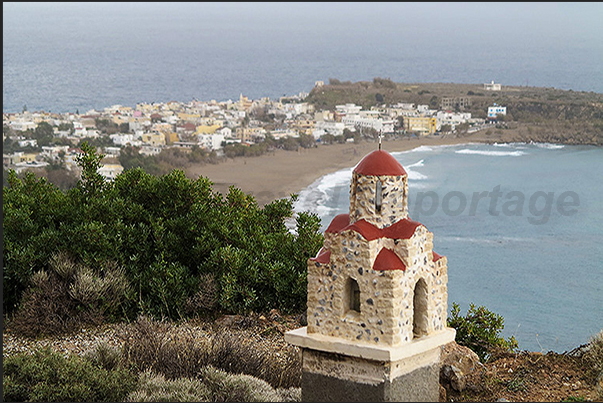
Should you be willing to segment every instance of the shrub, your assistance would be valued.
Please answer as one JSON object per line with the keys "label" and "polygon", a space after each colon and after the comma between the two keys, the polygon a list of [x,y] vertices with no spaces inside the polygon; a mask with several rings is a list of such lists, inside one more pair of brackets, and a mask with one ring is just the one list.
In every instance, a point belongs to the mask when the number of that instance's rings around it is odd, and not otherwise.
{"label": "shrub", "polygon": [[225,402],[274,402],[279,401],[279,397],[275,390],[267,382],[249,375],[239,374],[231,374],[211,366],[205,366],[200,372],[199,377],[212,393],[212,401]]}
{"label": "shrub", "polygon": [[150,370],[163,375],[170,380],[185,377],[195,377],[198,373],[198,368],[209,365],[233,373],[246,374],[262,379],[275,387],[298,387],[301,383],[301,364],[295,347],[280,352],[281,356],[277,356],[272,349],[258,345],[244,335],[221,329],[202,337],[188,329],[179,328],[167,322],[154,321],[141,316],[137,321],[126,329],[126,336],[123,348],[123,355],[126,362],[138,371]]}
{"label": "shrub", "polygon": [[517,348],[517,342],[513,336],[506,340],[498,334],[504,327],[504,318],[501,316],[488,310],[482,306],[476,307],[472,302],[465,318],[461,316],[459,305],[453,302],[451,314],[447,321],[448,326],[456,329],[456,342],[471,349],[479,356],[482,361],[486,361],[490,357],[492,353],[499,351],[511,351]]}
{"label": "shrub", "polygon": [[276,391],[279,397],[279,401],[286,402],[301,402],[301,387],[291,387],[289,388],[277,388]]}
{"label": "shrub", "polygon": [[[587,375],[596,380],[603,378],[603,329],[597,335],[593,336],[587,345],[586,350],[583,354],[582,357],[587,369]],[[599,392],[603,398],[603,389]]]}
{"label": "shrub", "polygon": [[34,337],[42,335],[63,333],[72,331],[86,324],[98,324],[102,322],[105,313],[113,313],[124,299],[128,286],[123,269],[112,263],[108,263],[104,266],[94,270],[86,266],[76,264],[72,258],[64,253],[56,253],[51,256],[48,271],[38,271],[31,276],[29,288],[25,292],[20,305],[12,321],[12,326],[15,331],[25,336]]}
{"label": "shrub", "polygon": [[120,364],[121,357],[121,353],[120,349],[111,346],[105,342],[99,342],[93,349],[88,351],[84,354],[84,358],[91,362],[97,366],[102,368],[108,371],[118,368]]}
{"label": "shrub", "polygon": [[217,309],[218,299],[217,290],[218,286],[213,274],[209,273],[205,273],[200,276],[196,293],[187,299],[185,307],[187,314],[205,314],[212,313]]}
{"label": "shrub", "polygon": [[136,377],[126,370],[122,369],[107,370],[95,365],[91,362],[76,355],[64,356],[47,348],[35,350],[33,354],[21,353],[3,359],[3,401],[43,401],[50,402],[83,401],[91,402],[98,401],[122,401],[136,387]]}
{"label": "shrub", "polygon": [[172,380],[166,380],[164,376],[160,374],[155,374],[150,371],[142,371],[139,376],[139,380],[137,390],[130,393],[127,397],[126,401],[131,402],[194,402],[215,401],[211,399],[211,393],[207,386],[197,379],[185,378],[180,378]]}

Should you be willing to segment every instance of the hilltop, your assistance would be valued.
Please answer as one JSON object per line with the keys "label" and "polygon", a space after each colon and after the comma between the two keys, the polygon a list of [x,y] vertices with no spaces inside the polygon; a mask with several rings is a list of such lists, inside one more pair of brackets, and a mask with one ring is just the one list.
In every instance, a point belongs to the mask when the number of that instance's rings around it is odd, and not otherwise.
{"label": "hilltop", "polygon": [[490,132],[503,136],[504,141],[533,142],[547,142],[569,144],[603,145],[603,94],[591,92],[582,92],[552,88],[513,86],[503,86],[500,91],[485,90],[483,84],[423,83],[396,83],[388,79],[376,78],[372,81],[344,82],[331,78],[329,84],[314,87],[305,100],[317,109],[334,109],[337,104],[353,103],[366,109],[382,104],[410,103],[427,105],[435,109],[441,108],[443,98],[463,98],[468,105],[452,109],[471,113],[474,118],[486,118],[488,107],[496,104],[507,107],[507,115]]}

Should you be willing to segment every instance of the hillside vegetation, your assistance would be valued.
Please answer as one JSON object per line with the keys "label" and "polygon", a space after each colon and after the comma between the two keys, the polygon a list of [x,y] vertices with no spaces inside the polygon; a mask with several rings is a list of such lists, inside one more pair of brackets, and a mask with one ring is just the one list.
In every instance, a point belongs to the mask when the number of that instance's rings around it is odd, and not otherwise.
{"label": "hillside vegetation", "polygon": [[9,185],[3,188],[4,267],[3,276],[3,313],[14,315],[13,328],[34,336],[73,330],[83,323],[98,323],[104,320],[134,319],[140,314],[177,319],[221,313],[242,313],[277,308],[290,313],[303,313],[306,303],[306,259],[316,254],[322,242],[319,217],[308,213],[293,214],[293,198],[280,199],[260,208],[254,198],[233,187],[226,196],[212,190],[212,183],[205,177],[191,181],[178,169],[159,178],[136,168],[124,172],[110,183],[97,172],[102,156],[92,147],[84,143],[78,163],[82,166],[82,179],[74,189],[63,192],[43,178],[38,179],[30,173],[20,180],[12,170],[8,179]]}
{"label": "hillside vegetation", "polygon": [[516,141],[553,142],[567,144],[580,144],[603,145],[603,94],[591,92],[581,92],[551,88],[503,86],[501,91],[485,91],[482,84],[420,83],[396,83],[388,79],[376,78],[372,81],[344,82],[332,78],[327,85],[313,88],[305,100],[319,109],[334,109],[337,104],[354,103],[366,109],[383,104],[390,105],[401,103],[427,104],[432,109],[439,109],[442,98],[467,97],[470,101],[470,105],[462,111],[471,113],[474,118],[486,118],[487,108],[495,103],[507,107],[507,115],[503,118],[504,124],[501,130],[509,132],[508,141]]}

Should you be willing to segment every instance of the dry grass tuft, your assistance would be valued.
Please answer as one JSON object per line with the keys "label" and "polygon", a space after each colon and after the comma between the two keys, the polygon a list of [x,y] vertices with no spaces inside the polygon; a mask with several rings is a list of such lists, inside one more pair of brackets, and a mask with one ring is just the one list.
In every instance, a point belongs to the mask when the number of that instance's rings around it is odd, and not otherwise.
{"label": "dry grass tuft", "polygon": [[228,329],[224,329],[201,336],[190,328],[178,327],[170,323],[151,320],[145,317],[141,317],[126,329],[123,350],[124,359],[139,371],[149,370],[162,374],[168,379],[174,379],[186,377],[193,378],[198,376],[200,367],[211,366],[235,374],[246,374],[263,380],[276,388],[287,388],[301,386],[301,365],[297,352],[293,347],[278,354],[267,346],[261,345],[241,333],[235,333]]}

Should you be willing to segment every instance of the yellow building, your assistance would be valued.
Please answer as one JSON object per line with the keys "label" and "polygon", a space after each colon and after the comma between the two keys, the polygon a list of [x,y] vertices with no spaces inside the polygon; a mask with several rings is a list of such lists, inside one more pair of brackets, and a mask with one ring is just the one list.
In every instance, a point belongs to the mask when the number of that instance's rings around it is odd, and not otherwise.
{"label": "yellow building", "polygon": [[263,137],[265,134],[265,129],[264,129],[260,127],[254,128],[240,127],[236,129],[236,137],[242,141],[250,141],[255,137]]}
{"label": "yellow building", "polygon": [[237,105],[237,109],[240,110],[247,110],[252,107],[253,101],[248,99],[248,97],[244,96],[241,94],[240,93],[240,98],[238,102],[236,103]]}
{"label": "yellow building", "polygon": [[315,126],[315,122],[312,120],[306,119],[302,119],[304,120],[296,120],[292,122],[291,127],[299,133],[302,134],[311,135],[313,131]]}
{"label": "yellow building", "polygon": [[222,126],[218,124],[214,124],[210,125],[201,125],[197,126],[196,131],[197,134],[214,134],[217,130],[221,128]]}
{"label": "yellow building", "polygon": [[173,144],[176,142],[180,141],[179,137],[176,132],[170,131],[166,131],[164,132],[160,132],[164,135],[166,144],[171,145],[169,144]]}
{"label": "yellow building", "polygon": [[164,134],[162,133],[158,133],[154,132],[152,133],[146,133],[142,135],[142,142],[148,145],[156,146],[161,145],[165,145],[166,143],[166,138]]}
{"label": "yellow building", "polygon": [[435,117],[412,117],[404,117],[404,129],[410,132],[416,133],[420,135],[425,135],[432,134],[436,132],[437,120]]}
{"label": "yellow building", "polygon": [[180,120],[190,122],[197,122],[201,119],[201,115],[197,113],[198,114],[194,114],[182,112],[178,112],[177,116]]}

